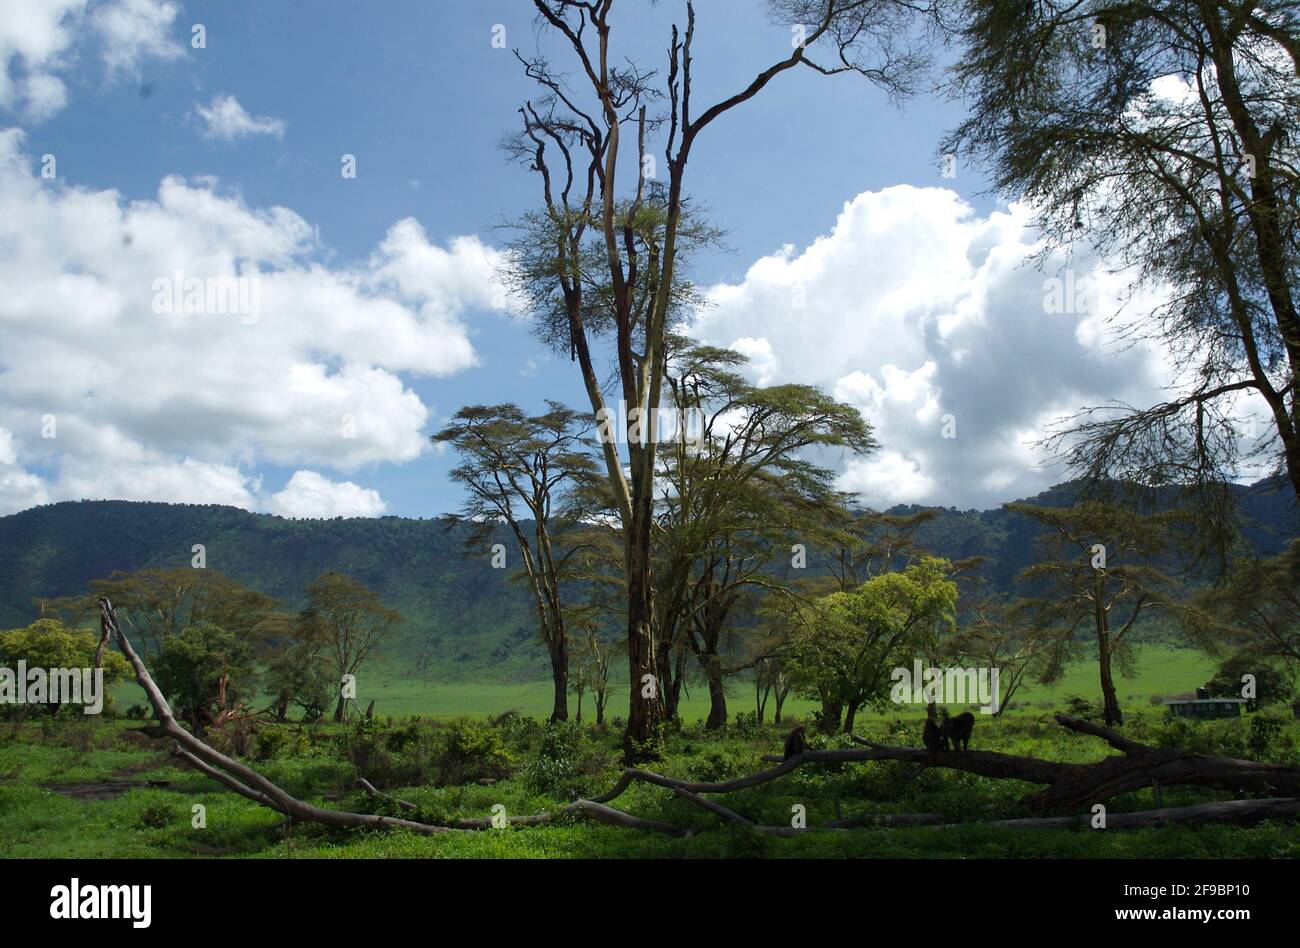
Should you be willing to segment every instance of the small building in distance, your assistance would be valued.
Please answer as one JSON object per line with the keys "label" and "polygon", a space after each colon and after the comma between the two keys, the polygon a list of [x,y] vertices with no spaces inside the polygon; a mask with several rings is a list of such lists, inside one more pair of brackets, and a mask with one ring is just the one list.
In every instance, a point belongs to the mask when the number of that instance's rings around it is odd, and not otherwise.
{"label": "small building in distance", "polygon": [[1165,704],[1173,715],[1202,719],[1239,718],[1247,699],[1241,698],[1221,698],[1211,697],[1208,688],[1201,687],[1196,689],[1195,698],[1177,698],[1166,700]]}

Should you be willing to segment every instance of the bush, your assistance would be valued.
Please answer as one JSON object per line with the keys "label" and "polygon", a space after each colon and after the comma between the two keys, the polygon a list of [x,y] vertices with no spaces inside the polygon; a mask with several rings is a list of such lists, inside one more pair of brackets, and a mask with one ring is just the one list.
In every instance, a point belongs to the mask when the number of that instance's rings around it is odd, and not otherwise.
{"label": "bush", "polygon": [[1068,695],[1065,700],[1066,712],[1073,716],[1092,723],[1101,724],[1104,719],[1104,712],[1100,703],[1092,701],[1076,695]]}
{"label": "bush", "polygon": [[163,829],[174,824],[178,818],[177,811],[171,805],[159,802],[155,802],[146,805],[137,816],[137,823],[142,827],[154,829]]}
{"label": "bush", "polygon": [[735,715],[734,725],[737,735],[744,738],[752,738],[758,735],[760,728],[756,712],[740,712]]}
{"label": "bush", "polygon": [[437,786],[458,785],[477,780],[495,780],[510,776],[512,760],[499,731],[491,725],[467,719],[457,719],[444,728],[439,745],[435,751],[434,764]]}
{"label": "bush", "polygon": [[546,725],[542,733],[537,757],[525,766],[523,773],[525,785],[535,792],[567,799],[579,795],[583,788],[584,736],[581,726],[571,722],[554,722]]}
{"label": "bush", "polygon": [[1246,747],[1251,758],[1262,761],[1278,763],[1290,763],[1294,755],[1295,747],[1285,732],[1286,722],[1284,717],[1261,713],[1252,718],[1246,740]]}
{"label": "bush", "polygon": [[305,756],[310,750],[310,743],[303,733],[289,728],[272,726],[260,728],[253,734],[251,751],[254,758],[260,761]]}
{"label": "bush", "polygon": [[348,722],[340,739],[343,757],[353,764],[360,775],[380,786],[402,786],[421,783],[431,755],[432,742],[425,731],[420,740],[414,742],[406,735],[396,738],[395,743],[402,749],[402,753],[393,753],[389,743],[395,730],[392,719],[358,717]]}

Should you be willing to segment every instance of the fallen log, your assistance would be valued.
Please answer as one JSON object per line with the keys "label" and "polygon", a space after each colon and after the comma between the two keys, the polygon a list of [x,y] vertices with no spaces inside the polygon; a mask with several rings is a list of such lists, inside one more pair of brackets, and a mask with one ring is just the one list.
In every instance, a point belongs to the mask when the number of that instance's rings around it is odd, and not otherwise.
{"label": "fallen log", "polygon": [[[1177,824],[1231,823],[1245,825],[1275,818],[1293,818],[1300,814],[1300,798],[1265,798],[1257,799],[1222,801],[1180,807],[1107,814],[1105,829],[1132,829]],[[1001,828],[1064,828],[1091,825],[1092,814],[1081,815],[997,820],[984,825]]]}
{"label": "fallen log", "polygon": [[1103,739],[1121,753],[1087,764],[1055,762],[990,752],[972,751],[931,753],[925,749],[882,746],[853,735],[854,741],[870,749],[873,758],[909,761],[927,766],[954,769],[1000,779],[1010,778],[1045,785],[1043,789],[1026,797],[1024,802],[1034,810],[1078,809],[1106,801],[1122,793],[1145,788],[1156,782],[1160,787],[1191,785],[1241,792],[1254,792],[1300,798],[1300,768],[1150,746],[1135,741],[1101,726],[1058,712],[1054,720],[1069,730]]}

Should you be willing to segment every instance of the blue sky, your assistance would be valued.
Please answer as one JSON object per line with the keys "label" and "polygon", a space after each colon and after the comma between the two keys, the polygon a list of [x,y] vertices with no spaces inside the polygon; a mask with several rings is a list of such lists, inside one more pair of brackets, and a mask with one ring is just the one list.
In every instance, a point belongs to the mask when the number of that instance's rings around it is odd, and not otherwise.
{"label": "blue sky", "polygon": [[[9,225],[0,225],[0,280],[23,288],[0,321],[0,513],[79,496],[223,502],[290,515],[370,514],[435,515],[459,505],[449,462],[422,443],[461,404],[584,400],[576,370],[531,338],[526,319],[488,306],[482,268],[504,239],[495,225],[537,204],[537,180],[504,159],[497,142],[516,126],[519,103],[536,93],[509,50],[492,47],[493,26],[504,25],[508,44],[531,54],[540,42],[530,2],[210,3],[161,0],[32,0],[45,14],[0,30],[6,80],[0,94]],[[1022,264],[1034,241],[1021,212],[980,195],[984,179],[964,166],[952,180],[940,177],[936,142],[961,117],[960,104],[923,94],[898,110],[864,80],[795,70],[706,131],[692,155],[687,187],[727,232],[728,251],[695,261],[694,273],[715,303],[693,328],[702,339],[746,351],[758,381],[818,383],[861,408],[887,449],[874,459],[839,458],[844,486],[881,505],[900,501],[982,506],[1024,495],[1053,481],[1027,443],[1050,415],[1118,394],[1147,400],[1164,376],[1157,353],[1107,351],[1093,313],[1043,314],[1043,275]],[[741,88],[757,70],[789,53],[791,35],[748,0],[698,3],[695,101],[708,102]],[[144,307],[150,276],[251,262],[273,279],[259,326],[165,323]],[[670,24],[685,4],[624,2],[615,27],[621,54],[662,68]],[[343,450],[330,445],[313,404],[344,405],[364,392],[363,433]],[[431,351],[460,338],[473,349],[455,357]],[[356,155],[356,179],[340,177],[341,155]],[[39,178],[44,154],[57,157],[57,177]],[[206,49],[191,48],[192,25],[206,27]],[[962,432],[954,439],[937,434],[948,415]],[[60,425],[56,438],[40,434],[47,415]]]}

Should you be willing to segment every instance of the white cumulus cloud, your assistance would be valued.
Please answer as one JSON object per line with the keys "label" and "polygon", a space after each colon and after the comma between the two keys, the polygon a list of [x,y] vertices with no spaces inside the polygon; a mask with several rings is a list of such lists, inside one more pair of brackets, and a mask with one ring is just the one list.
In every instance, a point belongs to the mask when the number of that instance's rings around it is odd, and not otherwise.
{"label": "white cumulus cloud", "polygon": [[293,474],[285,488],[271,496],[267,508],[270,512],[293,518],[370,517],[382,515],[386,506],[377,491],[361,487],[350,481],[335,483],[314,471],[300,470]]}
{"label": "white cumulus cloud", "polygon": [[[698,312],[689,330],[704,342],[735,348],[754,359],[749,371],[759,383],[815,383],[857,407],[875,427],[882,449],[871,457],[842,460],[840,485],[876,505],[910,502],[983,507],[1043,490],[1064,473],[1041,465],[1045,455],[1031,446],[1052,421],[1079,408],[1115,399],[1150,405],[1171,375],[1162,355],[1144,346],[1121,348],[1105,332],[1106,297],[1092,306],[1049,312],[1045,287],[1054,271],[1037,269],[1026,260],[1039,246],[1024,209],[1014,206],[981,216],[949,189],[899,186],[861,194],[846,204],[829,232],[801,251],[789,246],[752,264],[741,282],[708,288],[709,305]],[[1082,280],[1093,281],[1092,262],[1072,264]]]}
{"label": "white cumulus cloud", "polygon": [[195,113],[202,123],[202,133],[204,137],[228,142],[257,135],[270,135],[283,138],[286,126],[283,121],[267,116],[255,117],[249,114],[233,95],[217,95],[208,106],[196,105]]}

